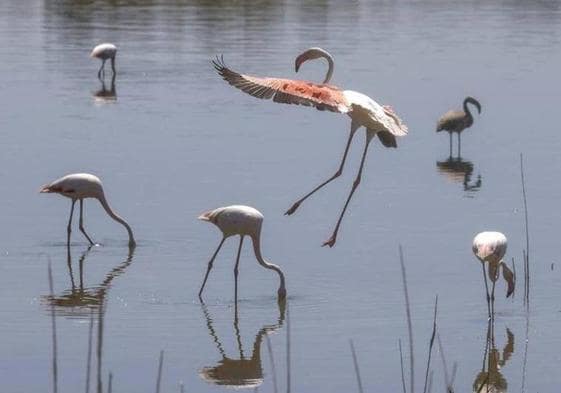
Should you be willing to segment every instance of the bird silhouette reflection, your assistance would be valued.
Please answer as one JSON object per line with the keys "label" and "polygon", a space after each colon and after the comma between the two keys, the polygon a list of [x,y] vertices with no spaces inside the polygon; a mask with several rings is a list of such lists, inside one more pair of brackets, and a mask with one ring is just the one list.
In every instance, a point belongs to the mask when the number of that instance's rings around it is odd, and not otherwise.
{"label": "bird silhouette reflection", "polygon": [[279,318],[275,324],[264,325],[256,334],[250,356],[246,356],[243,350],[237,310],[236,304],[233,325],[237,343],[238,355],[235,357],[228,357],[213,325],[213,321],[206,305],[201,303],[202,310],[205,317],[208,330],[222,358],[217,365],[206,367],[200,370],[199,374],[202,379],[210,383],[226,387],[241,388],[255,388],[259,386],[263,383],[263,370],[261,362],[261,346],[265,336],[280,329],[283,325],[285,319],[286,301],[281,299],[278,303]]}
{"label": "bird silhouette reflection", "polygon": [[476,376],[473,385],[473,392],[482,393],[500,393],[507,392],[508,382],[501,372],[501,368],[506,364],[511,357],[514,351],[514,342],[515,338],[513,333],[506,327],[506,335],[507,341],[501,352],[496,347],[493,323],[490,321],[487,328],[487,337],[483,360],[482,369]]}
{"label": "bird silhouette reflection", "polygon": [[100,84],[101,82],[101,87],[93,93],[94,100],[101,103],[106,102],[111,102],[116,101],[117,97],[116,90],[116,76],[114,73],[111,79],[110,87],[108,90],[104,79],[99,78]]}
{"label": "bird silhouette reflection", "polygon": [[102,282],[96,286],[85,286],[84,267],[86,260],[92,249],[92,246],[88,247],[80,256],[78,262],[78,279],[76,279],[73,264],[70,246],[67,246],[67,263],[70,285],[70,289],[65,290],[61,293],[47,296],[46,300],[49,305],[53,306],[56,314],[70,317],[83,318],[89,318],[91,310],[100,313],[107,297],[108,291],[114,279],[124,273],[128,267],[132,264],[134,252],[134,247],[129,248],[129,252],[125,260],[117,265],[106,274]]}
{"label": "bird silhouette reflection", "polygon": [[437,161],[436,164],[438,172],[442,174],[453,182],[462,184],[464,191],[470,191],[474,192],[479,190],[482,185],[482,178],[480,174],[477,175],[476,179],[472,179],[474,167],[473,163],[470,161],[462,159],[460,156],[456,157],[449,156],[445,161]]}

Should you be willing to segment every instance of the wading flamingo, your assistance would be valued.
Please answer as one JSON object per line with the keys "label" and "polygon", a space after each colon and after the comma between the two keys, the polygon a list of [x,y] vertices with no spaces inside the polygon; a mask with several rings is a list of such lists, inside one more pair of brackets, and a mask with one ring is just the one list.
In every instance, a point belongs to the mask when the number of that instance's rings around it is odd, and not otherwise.
{"label": "wading flamingo", "polygon": [[74,209],[76,201],[80,201],[80,211],[79,228],[92,246],[94,243],[86,232],[83,225],[83,200],[87,198],[92,198],[97,199],[111,218],[124,226],[128,232],[129,240],[129,247],[134,247],[136,244],[132,230],[128,223],[114,212],[109,205],[105,196],[102,184],[99,178],[91,174],[84,173],[68,174],[42,187],[39,193],[56,193],[72,199],[70,215],[67,228],[67,242],[70,243],[71,228]]}
{"label": "wading flamingo", "polygon": [[[472,251],[481,263],[482,267],[486,292],[486,296],[488,308],[489,318],[494,317],[494,300],[495,284],[499,277],[499,268],[502,267],[503,277],[507,283],[507,292],[506,297],[509,297],[514,291],[515,287],[514,276],[512,272],[502,260],[506,252],[507,246],[507,239],[505,235],[499,232],[481,232],[474,237]],[[492,288],[490,296],[487,280],[487,275],[485,267],[485,261],[489,264],[488,269],[489,273],[489,277],[492,282]]]}
{"label": "wading flamingo", "polygon": [[461,148],[461,132],[465,129],[471,127],[473,123],[473,117],[468,107],[467,103],[474,105],[480,114],[481,112],[481,104],[474,98],[469,96],[464,99],[463,106],[463,111],[459,110],[451,110],[447,112],[438,120],[437,125],[436,132],[447,131],[450,137],[450,156],[452,156],[452,133],[458,133],[458,156],[460,156]]}
{"label": "wading flamingo", "polygon": [[111,65],[114,76],[116,73],[115,63],[115,59],[117,52],[117,48],[114,44],[108,43],[104,43],[96,46],[91,52],[90,57],[95,58],[102,60],[102,63],[98,72],[98,78],[102,79],[101,78],[101,74],[105,75],[105,71],[104,69],[106,60],[111,59]]}
{"label": "wading flamingo", "polygon": [[[255,97],[263,99],[271,99],[275,102],[308,106],[312,106],[321,111],[326,110],[346,114],[351,118],[351,129],[340,165],[336,173],[293,204],[291,208],[286,211],[286,216],[294,213],[302,202],[333,180],[341,175],[352,139],[358,129],[364,126],[366,130],[366,141],[359,169],[348,197],[339,217],[331,237],[322,244],[332,247],[335,243],[340,225],[349,203],[360,182],[369,144],[376,134],[385,147],[397,147],[396,136],[403,136],[407,134],[407,128],[391,108],[387,106],[381,106],[366,95],[350,90],[342,90],[335,86],[304,81],[287,79],[255,77],[238,73],[227,68],[222,59],[217,59],[213,63],[219,74],[231,85]],[[323,57],[328,61],[329,69],[326,75],[325,82],[329,81],[333,72],[333,58],[328,52],[319,48],[311,48],[297,57],[295,65],[296,70],[307,60]]]}
{"label": "wading flamingo", "polygon": [[202,301],[202,294],[214,261],[225,240],[229,237],[236,235],[240,235],[240,241],[234,270],[235,284],[235,299],[237,303],[239,264],[241,251],[243,243],[244,237],[248,236],[252,239],[254,251],[257,260],[260,265],[268,269],[273,270],[279,275],[280,283],[278,290],[278,298],[281,300],[286,297],[285,277],[279,266],[266,261],[262,256],[260,240],[263,215],[257,210],[249,206],[237,205],[222,207],[201,214],[198,218],[201,220],[210,222],[217,226],[222,232],[223,237],[218,247],[210,259],[204,279],[199,292],[199,297]]}

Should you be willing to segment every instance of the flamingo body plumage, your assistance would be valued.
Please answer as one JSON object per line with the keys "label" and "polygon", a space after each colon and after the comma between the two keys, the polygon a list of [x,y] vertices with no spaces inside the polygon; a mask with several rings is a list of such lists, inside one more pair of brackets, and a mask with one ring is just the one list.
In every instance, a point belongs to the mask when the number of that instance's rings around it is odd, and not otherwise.
{"label": "flamingo body plumage", "polygon": [[473,252],[480,261],[496,264],[501,261],[506,253],[507,247],[507,238],[502,232],[485,231],[477,234],[473,241]]}
{"label": "flamingo body plumage", "polygon": [[114,75],[116,74],[115,61],[116,56],[117,52],[117,48],[114,44],[110,43],[103,43],[98,45],[94,48],[90,54],[90,57],[99,59],[103,62],[98,72],[98,77],[101,78],[101,74],[104,73],[105,62],[110,59],[111,61],[112,70]]}
{"label": "flamingo body plumage", "polygon": [[260,241],[262,224],[264,217],[258,210],[252,207],[241,205],[231,205],[233,206],[222,207],[202,213],[198,219],[212,223],[220,229],[223,235],[222,239],[218,247],[209,262],[205,276],[199,292],[199,298],[202,298],[202,294],[211,270],[213,266],[214,261],[224,242],[228,237],[239,235],[240,240],[234,272],[235,280],[235,298],[237,302],[239,263],[241,250],[245,236],[249,236],[252,240],[255,255],[258,262],[261,266],[274,271],[279,275],[280,284],[277,292],[279,299],[284,299],[286,296],[285,277],[279,266],[265,260],[262,255]]}
{"label": "flamingo body plumage", "polygon": [[226,82],[252,96],[261,99],[271,99],[275,102],[280,103],[311,106],[319,110],[347,114],[351,119],[351,128],[350,133],[342,160],[336,173],[303,197],[298,200],[285,212],[286,216],[294,213],[303,201],[333,180],[341,175],[352,139],[359,127],[366,127],[366,143],[357,176],[331,236],[323,245],[334,246],[341,222],[351,198],[360,182],[369,143],[377,135],[384,146],[389,147],[397,147],[396,137],[406,136],[408,129],[390,106],[382,106],[364,94],[350,90],[343,90],[333,85],[328,84],[332,75],[334,64],[332,56],[326,51],[320,48],[311,48],[296,57],[295,68],[297,72],[302,63],[308,60],[323,57],[327,59],[329,68],[322,84],[306,81],[287,79],[251,76],[236,72],[228,68],[222,59],[216,59],[213,64],[218,73]]}
{"label": "flamingo body plumage", "polygon": [[467,104],[473,104],[477,109],[479,114],[481,113],[481,105],[475,98],[468,96],[463,100],[463,110],[451,110],[442,115],[437,122],[436,132],[446,131],[449,133],[450,141],[450,156],[452,156],[452,133],[458,133],[458,156],[460,156],[461,146],[461,133],[467,128],[472,127],[474,119],[472,114]]}
{"label": "flamingo body plumage", "polygon": [[[502,232],[486,231],[477,234],[473,239],[472,248],[473,253],[481,263],[483,272],[485,287],[487,294],[487,298],[489,318],[494,317],[494,300],[495,284],[499,277],[499,269],[502,268],[503,277],[507,283],[507,292],[506,296],[508,297],[514,292],[515,284],[513,273],[503,261],[507,248],[507,238]],[[487,280],[487,274],[484,263],[488,264],[489,277],[492,283],[492,287],[490,295]]]}
{"label": "flamingo body plumage", "polygon": [[110,217],[124,226],[129,236],[129,246],[133,248],[136,244],[132,230],[128,223],[114,212],[109,205],[105,196],[101,180],[97,176],[86,173],[74,173],[59,178],[41,188],[40,193],[56,193],[71,199],[72,201],[70,216],[67,229],[68,235],[68,244],[70,241],[71,227],[74,208],[76,201],[80,201],[80,230],[89,241],[90,245],[94,245],[94,243],[86,232],[83,225],[83,200],[89,198],[97,199]]}

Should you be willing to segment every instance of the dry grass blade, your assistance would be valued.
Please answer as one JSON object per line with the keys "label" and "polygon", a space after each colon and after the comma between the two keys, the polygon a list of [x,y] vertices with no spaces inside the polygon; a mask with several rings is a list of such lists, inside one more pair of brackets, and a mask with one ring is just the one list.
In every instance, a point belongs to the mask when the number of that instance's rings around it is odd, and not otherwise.
{"label": "dry grass blade", "polygon": [[[51,317],[52,339],[52,348],[53,352],[52,357],[53,386],[53,392],[56,393],[58,392],[58,373],[57,350],[57,341],[56,326],[55,307],[54,302],[52,302],[51,309]],[[48,276],[50,296],[54,300],[53,280],[52,276],[51,261],[49,256],[48,258]]]}
{"label": "dry grass blade", "polygon": [[360,372],[358,361],[356,353],[353,342],[352,340],[349,340],[351,352],[353,360],[354,367],[355,373],[357,379],[358,389],[359,393],[363,393],[363,387]]}
{"label": "dry grass blade", "polygon": [[430,341],[429,344],[429,349],[426,369],[424,386],[423,393],[427,393],[428,385],[428,380],[430,368],[432,353],[432,348],[433,348],[437,325],[436,324],[438,304],[438,295],[436,295],[434,309],[433,324],[433,328]]}
{"label": "dry grass blade", "polygon": [[526,382],[527,362],[528,356],[529,334],[529,326],[530,328],[529,319],[529,314],[530,313],[526,312],[526,319],[525,340],[525,346],[523,360],[522,374],[521,391],[522,393],[526,392],[526,386],[525,388]]}
{"label": "dry grass blade", "polygon": [[436,335],[439,347],[439,351],[441,355],[441,361],[442,359],[444,373],[445,387],[447,393],[453,393],[453,389],[450,383],[450,381],[447,364],[444,352],[442,343],[440,337],[440,336],[437,332],[437,335]]}
{"label": "dry grass blade", "polygon": [[108,385],[107,392],[110,393],[112,392],[112,384],[113,376],[112,372],[109,372],[108,381]]}
{"label": "dry grass blade", "polygon": [[408,293],[408,289],[406,275],[403,253],[401,244],[399,246],[399,254],[402,276],[406,309],[406,313],[408,329],[409,338],[410,372],[410,393],[414,393],[414,357],[413,338],[413,334],[411,316],[410,305]]}
{"label": "dry grass blade", "polygon": [[90,311],[90,316],[88,336],[88,348],[87,353],[86,378],[86,382],[85,393],[89,393],[90,386],[91,364],[93,335],[94,313],[92,308]]}
{"label": "dry grass blade", "polygon": [[[517,277],[516,272],[516,268],[515,259],[513,256],[511,259],[512,264],[513,279],[516,284]],[[515,291],[513,291],[512,295],[514,300]]]}
{"label": "dry grass blade", "polygon": [[103,341],[104,319],[104,306],[102,302],[99,309],[98,322],[97,352],[97,393],[102,393],[103,389],[102,378],[102,357]]}
{"label": "dry grass blade", "polygon": [[405,380],[405,376],[403,360],[403,354],[402,350],[401,339],[398,341],[399,345],[400,362],[401,370],[401,377],[402,383],[403,393],[407,393],[406,385]]}
{"label": "dry grass blade", "polygon": [[286,389],[287,393],[290,393],[291,389],[291,365],[290,352],[291,348],[290,335],[290,329],[291,325],[290,320],[290,308],[287,302],[286,309],[286,330],[287,334],[286,339],[286,360],[287,366],[286,364],[287,370],[287,384]]}
{"label": "dry grass blade", "polygon": [[429,376],[428,386],[427,393],[431,393],[432,392],[433,378],[434,373],[431,369]]}
{"label": "dry grass blade", "polygon": [[265,335],[267,346],[271,367],[272,377],[273,383],[274,393],[277,393],[278,391],[277,379],[276,370],[273,351],[271,341],[268,335]]}
{"label": "dry grass blade", "polygon": [[455,380],[457,374],[458,364],[457,362],[454,362],[452,370],[452,373],[449,385],[450,390],[452,393]]}
{"label": "dry grass blade", "polygon": [[160,391],[161,380],[163,364],[164,355],[164,351],[162,349],[160,352],[159,358],[159,362],[157,378],[156,387],[156,393],[159,393]]}
{"label": "dry grass blade", "polygon": [[527,307],[529,307],[529,290],[530,286],[529,263],[529,256],[530,252],[529,243],[529,234],[528,217],[528,213],[526,191],[525,183],[524,166],[523,155],[521,152],[520,157],[520,168],[521,174],[522,192],[524,207],[525,223],[526,246],[524,259],[525,267],[525,292],[524,301]]}

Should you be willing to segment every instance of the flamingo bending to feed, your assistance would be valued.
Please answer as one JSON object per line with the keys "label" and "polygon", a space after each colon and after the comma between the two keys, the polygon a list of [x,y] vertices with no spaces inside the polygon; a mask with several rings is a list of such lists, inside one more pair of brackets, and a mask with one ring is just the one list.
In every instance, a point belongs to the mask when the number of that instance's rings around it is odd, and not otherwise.
{"label": "flamingo bending to feed", "polygon": [[[482,265],[485,287],[487,295],[487,300],[489,319],[494,315],[494,300],[495,284],[499,277],[499,268],[502,267],[503,277],[507,283],[507,292],[506,297],[509,297],[514,291],[515,287],[514,276],[512,272],[502,260],[506,252],[507,246],[507,239],[505,235],[499,232],[481,232],[474,237],[472,249],[474,254],[478,258]],[[492,288],[490,296],[489,294],[485,262],[489,263],[489,277],[492,282]]]}
{"label": "flamingo bending to feed", "polygon": [[278,290],[278,296],[279,300],[286,299],[285,277],[279,266],[265,260],[262,255],[260,242],[262,222],[264,217],[259,211],[249,206],[236,205],[226,207],[222,207],[203,213],[198,217],[200,220],[207,221],[217,226],[222,232],[223,236],[216,250],[210,259],[204,279],[199,292],[199,297],[202,301],[202,294],[210,272],[213,266],[213,262],[226,239],[235,235],[239,235],[240,239],[234,271],[235,283],[235,299],[237,303],[240,252],[241,253],[244,237],[248,236],[252,239],[254,251],[257,260],[260,265],[268,269],[273,270],[279,275],[280,283]]}
{"label": "flamingo bending to feed", "polygon": [[80,201],[80,211],[79,228],[91,245],[95,244],[86,232],[83,225],[83,200],[87,198],[92,198],[97,199],[110,217],[124,226],[128,232],[129,240],[129,247],[134,247],[136,244],[132,230],[128,223],[114,212],[109,205],[105,196],[102,184],[99,178],[91,174],[84,173],[68,174],[42,187],[39,193],[56,193],[69,198],[72,200],[70,215],[67,230],[67,242],[70,243],[71,228],[74,209],[76,201]]}
{"label": "flamingo bending to feed", "polygon": [[91,52],[90,57],[95,58],[102,60],[102,63],[98,72],[98,78],[102,79],[101,78],[101,74],[105,75],[105,68],[104,70],[106,60],[111,59],[111,65],[114,76],[116,73],[115,64],[115,60],[117,52],[117,48],[114,44],[108,43],[104,43],[96,46]]}
{"label": "flamingo bending to feed", "polygon": [[473,105],[477,108],[479,115],[481,112],[481,104],[474,98],[469,96],[464,99],[463,106],[463,111],[459,110],[451,110],[447,112],[438,120],[437,125],[436,132],[447,131],[450,137],[450,156],[452,156],[452,133],[458,133],[458,156],[461,156],[461,132],[465,129],[471,127],[473,123],[473,116],[469,110],[468,103]]}
{"label": "flamingo bending to feed", "polygon": [[271,99],[275,102],[308,106],[312,106],[321,111],[325,110],[346,114],[351,118],[351,129],[340,165],[335,174],[298,200],[291,207],[285,214],[290,215],[294,213],[301,203],[317,191],[341,175],[352,139],[359,127],[366,127],[366,141],[359,169],[350,192],[331,236],[323,245],[334,246],[340,225],[349,203],[360,182],[369,144],[376,134],[385,147],[397,147],[396,136],[406,136],[407,128],[390,107],[380,105],[366,95],[350,90],[342,90],[335,86],[327,84],[333,72],[334,63],[331,55],[326,51],[320,48],[311,48],[297,57],[295,65],[296,72],[305,61],[322,57],[327,59],[329,67],[324,83],[320,84],[305,81],[264,77],[256,77],[238,73],[227,68],[222,59],[216,59],[213,63],[219,74],[231,85],[255,97],[263,99]]}

